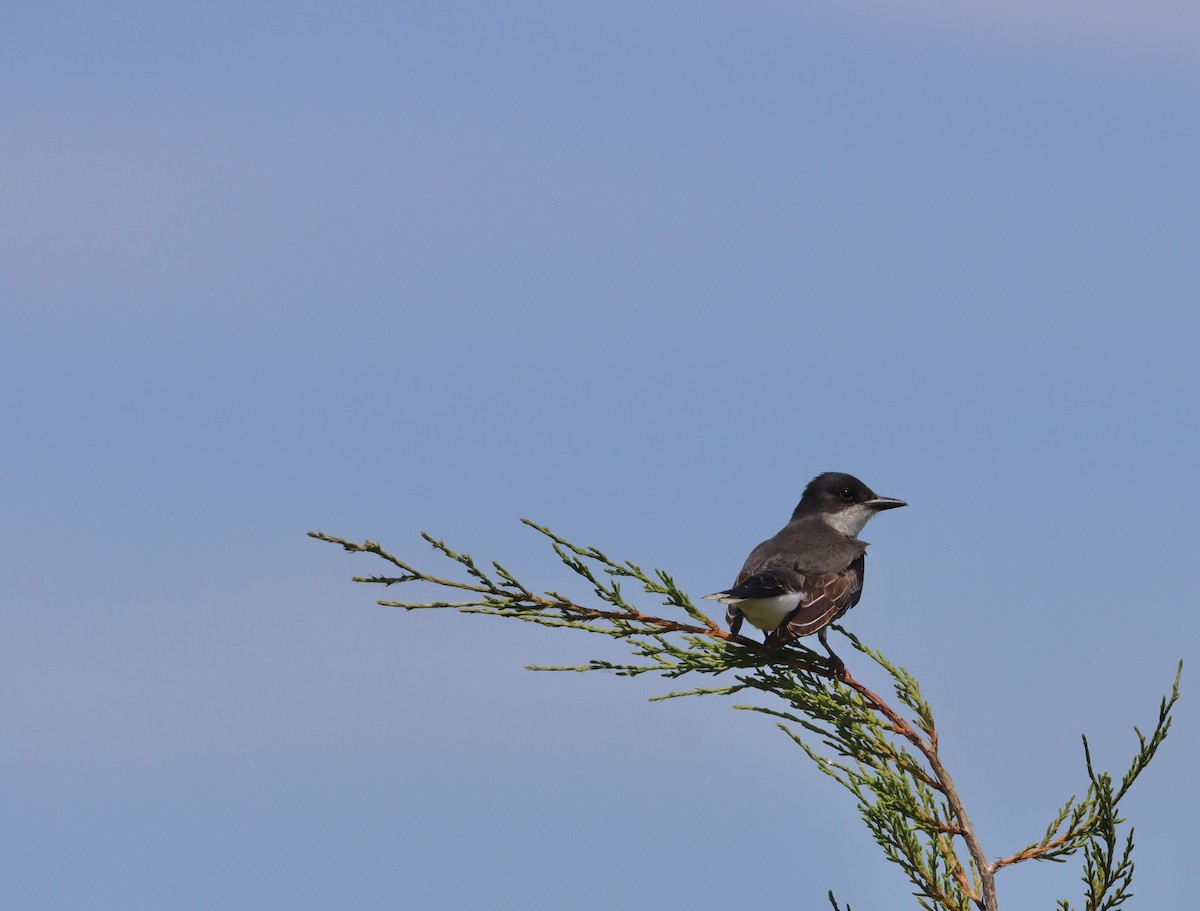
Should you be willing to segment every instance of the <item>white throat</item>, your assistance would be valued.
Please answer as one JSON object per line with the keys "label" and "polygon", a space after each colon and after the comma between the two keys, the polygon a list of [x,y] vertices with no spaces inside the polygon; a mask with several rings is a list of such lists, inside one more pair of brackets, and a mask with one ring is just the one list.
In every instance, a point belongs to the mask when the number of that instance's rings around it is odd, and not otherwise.
{"label": "white throat", "polygon": [[823,520],[831,527],[840,533],[850,537],[857,537],[870,518],[875,514],[875,510],[865,504],[855,504],[834,514],[822,514]]}

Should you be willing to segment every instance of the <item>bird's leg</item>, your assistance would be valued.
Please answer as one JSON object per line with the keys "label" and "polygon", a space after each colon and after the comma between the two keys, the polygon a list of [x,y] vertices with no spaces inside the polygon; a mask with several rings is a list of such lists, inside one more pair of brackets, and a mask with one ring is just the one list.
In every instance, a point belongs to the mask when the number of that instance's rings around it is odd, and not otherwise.
{"label": "bird's leg", "polygon": [[845,665],[841,658],[835,654],[827,641],[825,627],[819,631],[818,636],[819,640],[829,655],[831,668],[835,679],[841,680],[845,678]]}

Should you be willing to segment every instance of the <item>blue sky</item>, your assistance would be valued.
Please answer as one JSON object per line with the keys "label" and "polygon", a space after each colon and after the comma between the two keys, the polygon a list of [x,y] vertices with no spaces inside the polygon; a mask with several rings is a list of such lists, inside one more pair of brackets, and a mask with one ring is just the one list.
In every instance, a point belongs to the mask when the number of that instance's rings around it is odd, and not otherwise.
{"label": "blue sky", "polygon": [[[386,611],[348,577],[377,568],[303,536],[312,527],[426,559],[422,529],[550,589],[571,584],[519,516],[673,576],[697,596],[726,586],[750,547],[779,528],[812,474],[845,469],[912,506],[873,522],[870,581],[848,625],[920,677],[941,723],[943,749],[990,856],[1010,853],[1037,837],[1060,802],[1085,784],[1078,734],[1088,732],[1099,764],[1120,772],[1180,660],[1196,659],[1193,498],[1197,448],[1198,14],[1186,4],[860,4],[630,1],[601,3],[211,4],[40,4],[9,12],[0,42],[0,366],[6,427],[0,688],[4,890],[22,909],[631,908],[819,907],[828,888],[857,908],[906,907],[907,881],[880,858],[847,798],[765,720],[712,701],[646,703],[668,683],[526,673],[523,665],[620,657],[613,644],[489,620]],[[1139,838],[1135,907],[1171,907],[1184,892],[1197,796],[1185,783],[1199,744],[1188,671],[1175,732],[1127,804]],[[1006,870],[998,882],[1005,906],[1042,907],[1078,892],[1074,867]]]}

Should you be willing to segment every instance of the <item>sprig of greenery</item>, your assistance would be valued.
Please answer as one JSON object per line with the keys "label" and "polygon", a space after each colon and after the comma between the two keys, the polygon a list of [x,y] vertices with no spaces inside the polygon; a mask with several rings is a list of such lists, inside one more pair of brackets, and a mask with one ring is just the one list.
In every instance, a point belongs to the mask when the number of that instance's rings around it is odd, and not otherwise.
{"label": "sprig of greenery", "polygon": [[[588,585],[599,604],[587,605],[556,591],[537,592],[496,561],[487,569],[428,534],[421,536],[437,553],[464,569],[467,579],[446,578],[423,571],[368,540],[360,544],[314,531],[308,535],[356,553],[370,553],[395,566],[399,574],[354,577],[354,581],[388,586],[419,582],[467,600],[379,601],[381,605],[407,609],[449,609],[601,634],[627,643],[634,660],[625,663],[596,658],[584,665],[530,667],[542,671],[609,671],[629,678],[651,672],[673,680],[691,674],[732,679],[722,686],[698,686],[653,697],[660,699],[757,691],[783,701],[787,710],[755,704],[734,707],[767,715],[827,774],[854,795],[861,816],[887,858],[899,866],[913,884],[918,905],[927,911],[997,911],[994,877],[1001,868],[1032,859],[1060,862],[1082,850],[1084,855],[1085,911],[1115,911],[1127,900],[1133,871],[1131,829],[1120,850],[1118,804],[1165,739],[1179,692],[1179,672],[1170,695],[1161,701],[1158,722],[1149,738],[1135,728],[1141,748],[1117,787],[1109,774],[1094,772],[1086,737],[1084,746],[1089,784],[1083,799],[1070,798],[1051,821],[1042,838],[1008,857],[989,862],[948,770],[941,761],[935,718],[914,676],[840,627],[835,627],[863,654],[890,677],[899,709],[892,706],[849,673],[835,671],[824,657],[798,644],[767,653],[758,642],[724,630],[690,600],[670,575],[660,570],[649,573],[631,561],[615,561],[595,547],[578,547],[535,522],[522,521],[549,540],[560,561]],[[645,612],[627,596],[622,582],[656,598],[677,616]],[[1074,911],[1066,901],[1059,901],[1059,911]],[[828,898],[835,911],[841,911],[831,891]]]}
{"label": "sprig of greenery", "polygon": [[[1061,861],[1082,850],[1084,857],[1083,881],[1085,888],[1084,911],[1114,911],[1133,895],[1130,891],[1134,869],[1132,854],[1134,843],[1132,826],[1124,839],[1124,847],[1118,850],[1120,841],[1119,828],[1125,820],[1118,815],[1118,804],[1151,761],[1167,735],[1172,723],[1172,711],[1179,697],[1179,685],[1182,669],[1180,661],[1170,694],[1162,698],[1154,730],[1148,738],[1135,726],[1134,731],[1139,743],[1139,749],[1117,788],[1108,773],[1095,771],[1087,737],[1082,738],[1086,770],[1089,781],[1087,792],[1080,802],[1072,795],[1050,823],[1043,838],[1009,858],[996,862],[1000,866],[1029,859]],[[1058,900],[1058,911],[1071,911],[1072,907],[1067,900]]]}

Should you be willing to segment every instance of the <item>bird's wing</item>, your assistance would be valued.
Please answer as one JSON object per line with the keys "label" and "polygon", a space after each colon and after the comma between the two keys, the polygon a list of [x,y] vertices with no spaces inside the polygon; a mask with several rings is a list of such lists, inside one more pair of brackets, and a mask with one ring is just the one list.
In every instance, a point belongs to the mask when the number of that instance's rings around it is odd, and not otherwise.
{"label": "bird's wing", "polygon": [[707,597],[717,600],[731,601],[769,598],[802,591],[804,575],[795,572],[773,569],[768,569],[751,573],[744,571],[739,575],[733,587],[716,595]]}
{"label": "bird's wing", "polygon": [[834,621],[856,603],[860,594],[862,577],[858,567],[852,567],[843,572],[811,573],[805,574],[802,591],[804,595],[802,602],[768,638],[765,644],[769,650],[778,649],[799,638],[817,633]]}
{"label": "bird's wing", "polygon": [[763,599],[800,592],[804,577],[793,572],[770,570],[754,573],[743,571],[739,575],[733,587],[724,591],[705,596],[705,599],[719,601],[728,605],[726,620],[732,634],[738,634],[745,616],[737,605],[740,601],[754,599]]}

